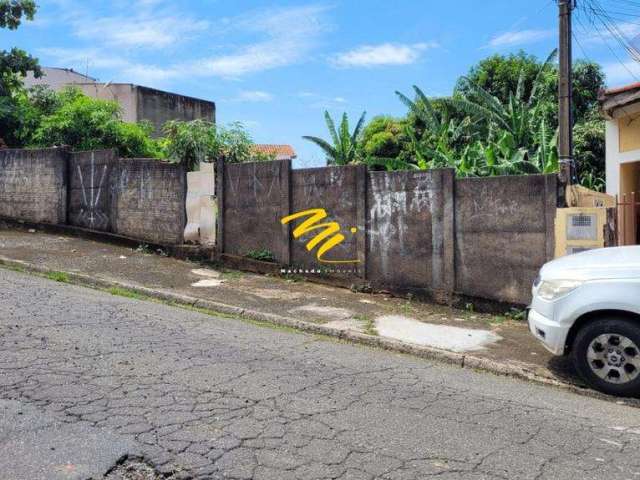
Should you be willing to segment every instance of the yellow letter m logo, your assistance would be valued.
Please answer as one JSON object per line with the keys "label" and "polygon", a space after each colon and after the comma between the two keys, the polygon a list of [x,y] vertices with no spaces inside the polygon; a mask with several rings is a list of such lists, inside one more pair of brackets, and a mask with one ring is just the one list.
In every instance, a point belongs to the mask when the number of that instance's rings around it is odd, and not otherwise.
{"label": "yellow letter m logo", "polygon": [[[310,209],[287,216],[280,220],[283,225],[298,219],[307,218],[293,230],[293,236],[296,240],[309,233],[318,231],[318,233],[306,243],[306,248],[310,253],[314,248],[319,247],[316,253],[316,257],[320,263],[333,264],[338,264],[359,263],[358,259],[350,260],[325,260],[324,255],[340,244],[345,240],[345,236],[340,232],[341,228],[337,222],[318,223],[328,217],[327,212],[323,209]],[[356,233],[357,229],[353,227],[350,232]]]}

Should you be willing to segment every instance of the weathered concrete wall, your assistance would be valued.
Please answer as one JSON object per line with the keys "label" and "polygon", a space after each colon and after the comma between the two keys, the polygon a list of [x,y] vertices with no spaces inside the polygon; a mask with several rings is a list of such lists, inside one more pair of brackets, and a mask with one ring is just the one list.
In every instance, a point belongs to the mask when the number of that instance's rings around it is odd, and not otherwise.
{"label": "weathered concrete wall", "polygon": [[[283,162],[225,165],[218,194],[222,195],[221,252],[242,256],[253,250],[270,250],[279,264],[295,269],[324,268],[346,270],[375,286],[393,290],[422,292],[444,302],[457,296],[474,297],[501,302],[523,304],[529,303],[530,288],[539,268],[553,257],[554,236],[553,223],[556,207],[556,179],[554,175],[542,176],[480,178],[455,180],[453,169],[412,172],[371,172],[362,167],[335,167],[289,171],[290,164]],[[358,260],[357,264],[329,264],[318,261],[317,250],[327,237],[308,251],[306,245],[331,222],[337,223],[345,240],[329,252],[323,260],[335,261]],[[292,230],[309,217],[301,218],[282,228],[280,218],[310,209],[323,209],[328,215],[300,239],[293,239]]]}
{"label": "weathered concrete wall", "polygon": [[556,206],[556,175],[531,175],[515,177],[470,178],[456,180],[455,199],[456,290],[466,295],[526,305],[530,300],[530,289],[540,267],[553,258],[554,236],[554,222]]}
{"label": "weathered concrete wall", "polygon": [[44,149],[24,150],[2,149],[0,153],[0,216],[41,223],[62,224],[66,222],[67,199],[67,183],[66,179],[68,151],[64,149]]}
{"label": "weathered concrete wall", "polygon": [[113,201],[112,207],[114,232],[126,236],[162,244],[182,244],[186,222],[185,202],[186,198],[186,172],[182,166],[151,159],[119,159],[112,175]]}
{"label": "weathered concrete wall", "polygon": [[273,253],[279,263],[288,263],[288,243],[279,219],[287,214],[288,206],[287,200],[290,166],[290,161],[274,161],[260,163],[228,164],[224,166],[223,180],[224,185],[222,202],[224,206],[222,210],[224,230],[219,248],[226,253],[243,256],[252,251],[267,250]]}
{"label": "weathered concrete wall", "polygon": [[150,121],[153,124],[155,129],[154,134],[159,136],[162,132],[162,127],[164,123],[170,120],[178,120],[189,121],[197,119],[204,119],[215,123],[215,103],[199,99],[139,86],[135,87],[137,102],[137,121],[144,120]]}
{"label": "weathered concrete wall", "polygon": [[[336,222],[341,226],[340,232],[346,239],[326,254],[322,259],[328,261],[340,261],[359,260],[357,235],[364,235],[365,224],[358,221],[358,167],[330,167],[296,170],[292,171],[291,182],[291,213],[301,212],[311,209],[322,209],[326,211],[327,217],[319,223]],[[310,252],[306,248],[307,242],[321,231],[317,230],[297,240],[291,240],[291,256],[290,263],[296,267],[311,268],[315,267],[334,268],[340,268],[346,270],[356,269],[357,264],[335,264],[321,263],[317,258],[317,247]],[[291,222],[291,231],[307,218]],[[356,234],[352,232],[351,228],[357,228]]]}
{"label": "weathered concrete wall", "polygon": [[74,85],[90,97],[119,102],[122,109],[122,119],[128,122],[138,122],[144,120],[150,121],[154,127],[153,136],[160,136],[162,132],[162,127],[168,120],[179,120],[188,121],[196,119],[204,119],[214,122],[216,110],[214,102],[198,99],[177,94],[131,84],[111,83],[106,84],[92,82]]}
{"label": "weathered concrete wall", "polygon": [[451,290],[453,269],[453,186],[454,174],[452,170],[432,170],[417,172],[370,172],[367,191],[368,223],[368,241],[367,274],[372,283],[394,289],[422,289],[432,293]]}
{"label": "weathered concrete wall", "polygon": [[131,84],[111,83],[106,84],[104,83],[89,82],[75,85],[74,86],[82,90],[84,94],[90,97],[103,100],[116,101],[120,106],[123,121],[134,123],[138,121],[139,119],[135,86]]}
{"label": "weathered concrete wall", "polygon": [[117,158],[114,150],[102,150],[72,153],[69,162],[69,203],[68,220],[70,224],[95,230],[106,231],[112,231],[112,192],[111,184],[112,172],[117,163]]}

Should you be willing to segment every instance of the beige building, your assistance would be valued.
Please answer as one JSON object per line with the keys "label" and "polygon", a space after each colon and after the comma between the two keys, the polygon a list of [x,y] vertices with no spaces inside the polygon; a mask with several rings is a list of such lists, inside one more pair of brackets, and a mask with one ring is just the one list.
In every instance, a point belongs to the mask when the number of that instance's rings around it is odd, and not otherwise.
{"label": "beige building", "polygon": [[25,86],[46,85],[57,91],[67,86],[74,86],[80,89],[87,95],[94,98],[116,101],[121,105],[123,120],[130,122],[137,122],[145,120],[151,122],[154,127],[154,134],[159,135],[165,122],[172,120],[179,120],[188,121],[196,119],[205,119],[215,123],[216,106],[214,102],[127,83],[99,83],[94,79],[70,69],[44,67],[44,77],[36,79],[32,74],[28,74],[24,81]]}
{"label": "beige building", "polygon": [[601,108],[606,117],[606,182],[607,194],[619,196],[620,212],[617,226],[621,236],[621,244],[634,244],[638,243],[640,204],[640,82],[623,87],[606,91],[601,95]]}

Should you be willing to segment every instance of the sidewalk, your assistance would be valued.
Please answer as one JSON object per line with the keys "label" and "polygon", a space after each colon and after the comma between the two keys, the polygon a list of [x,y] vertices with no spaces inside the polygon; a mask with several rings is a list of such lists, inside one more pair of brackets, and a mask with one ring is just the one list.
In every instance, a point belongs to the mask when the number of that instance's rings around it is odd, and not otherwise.
{"label": "sidewalk", "polygon": [[565,387],[578,391],[582,388],[565,359],[554,359],[531,337],[524,322],[493,315],[481,314],[380,295],[366,294],[302,281],[220,270],[143,251],[79,238],[48,234],[33,230],[0,228],[0,265],[48,274],[51,278],[106,289],[112,289],[112,293],[126,294],[126,289],[175,303],[287,326],[442,361]]}

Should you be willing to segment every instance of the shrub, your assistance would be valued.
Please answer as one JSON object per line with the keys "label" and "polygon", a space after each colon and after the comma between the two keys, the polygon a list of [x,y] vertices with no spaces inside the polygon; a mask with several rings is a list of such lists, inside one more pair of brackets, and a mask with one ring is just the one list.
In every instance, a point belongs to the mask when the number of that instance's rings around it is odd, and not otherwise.
{"label": "shrub", "polygon": [[121,117],[121,110],[117,102],[95,99],[86,96],[76,89],[71,88],[63,90],[58,96],[59,106],[53,112],[43,117],[34,135],[34,144],[41,146],[68,145],[74,150],[86,150],[116,148],[120,156],[127,157],[155,157],[162,154],[158,142],[150,138],[151,128],[149,124],[143,123],[138,124],[122,122]]}

